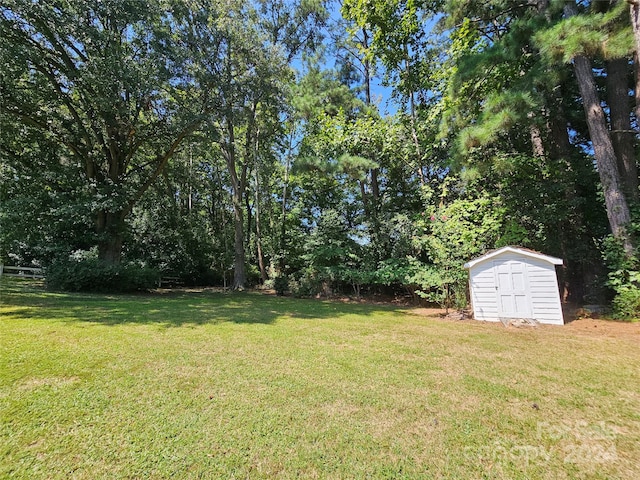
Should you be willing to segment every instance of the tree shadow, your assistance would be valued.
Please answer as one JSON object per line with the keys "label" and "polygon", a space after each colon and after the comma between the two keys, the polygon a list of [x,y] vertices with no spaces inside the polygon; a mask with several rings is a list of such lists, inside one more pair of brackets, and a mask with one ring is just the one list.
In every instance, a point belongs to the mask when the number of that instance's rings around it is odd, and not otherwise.
{"label": "tree shadow", "polygon": [[48,292],[42,288],[3,288],[0,304],[4,315],[31,321],[50,320],[106,325],[141,324],[154,324],[166,328],[226,323],[270,325],[283,318],[296,318],[304,321],[353,316],[369,316],[382,312],[397,312],[398,308],[393,306],[352,303],[312,299],[300,299],[267,295],[256,292],[192,292],[148,293],[133,295],[84,294]]}

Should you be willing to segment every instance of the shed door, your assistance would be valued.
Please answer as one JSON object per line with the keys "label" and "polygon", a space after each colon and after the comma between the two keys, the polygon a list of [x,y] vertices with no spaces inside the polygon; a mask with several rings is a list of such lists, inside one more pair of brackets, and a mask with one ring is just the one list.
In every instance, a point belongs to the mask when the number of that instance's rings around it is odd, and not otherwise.
{"label": "shed door", "polygon": [[500,317],[511,318],[531,318],[531,312],[527,289],[526,264],[521,262],[516,261],[496,262],[494,264],[494,270],[496,277],[496,283],[498,310]]}

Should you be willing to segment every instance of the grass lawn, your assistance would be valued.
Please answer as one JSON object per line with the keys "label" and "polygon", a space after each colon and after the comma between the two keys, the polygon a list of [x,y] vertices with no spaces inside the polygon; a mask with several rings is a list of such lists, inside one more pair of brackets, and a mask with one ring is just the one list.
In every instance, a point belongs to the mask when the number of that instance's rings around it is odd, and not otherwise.
{"label": "grass lawn", "polygon": [[0,279],[0,478],[46,479],[153,478],[496,478],[507,479],[640,478],[640,344],[639,325],[629,325],[629,335],[607,334],[605,323],[591,330],[551,326],[518,329],[471,321],[446,321],[389,306],[337,303],[274,297],[253,293],[231,294],[204,292],[116,296],[49,293],[32,283]]}

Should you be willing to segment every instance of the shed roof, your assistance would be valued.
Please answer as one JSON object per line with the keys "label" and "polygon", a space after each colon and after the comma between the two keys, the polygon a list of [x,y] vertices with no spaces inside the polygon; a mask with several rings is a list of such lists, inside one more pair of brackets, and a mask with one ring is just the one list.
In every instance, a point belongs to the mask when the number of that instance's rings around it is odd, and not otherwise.
{"label": "shed roof", "polygon": [[523,256],[540,260],[556,265],[563,265],[563,260],[558,258],[546,255],[536,251],[520,247],[510,246],[506,246],[499,249],[493,250],[464,264],[464,269],[469,269],[478,264],[493,258],[507,252],[519,254]]}

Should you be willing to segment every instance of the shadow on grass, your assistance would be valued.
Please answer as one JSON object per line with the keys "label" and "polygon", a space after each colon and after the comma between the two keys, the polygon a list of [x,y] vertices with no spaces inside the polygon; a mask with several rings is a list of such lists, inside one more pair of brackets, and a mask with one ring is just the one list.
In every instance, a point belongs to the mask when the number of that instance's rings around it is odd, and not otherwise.
{"label": "shadow on grass", "polygon": [[238,324],[274,324],[279,318],[288,317],[304,320],[337,318],[350,315],[367,316],[382,312],[398,311],[393,306],[367,305],[273,296],[254,292],[191,292],[151,293],[132,295],[81,294],[49,292],[41,286],[16,282],[0,284],[0,308],[4,315],[27,320],[42,319],[93,323],[105,325],[138,324],[155,324],[168,327],[192,326],[230,322]]}

